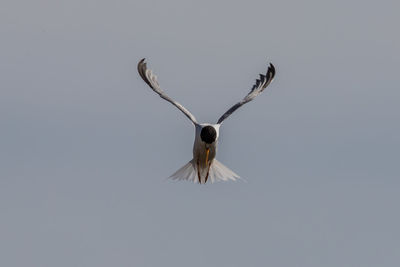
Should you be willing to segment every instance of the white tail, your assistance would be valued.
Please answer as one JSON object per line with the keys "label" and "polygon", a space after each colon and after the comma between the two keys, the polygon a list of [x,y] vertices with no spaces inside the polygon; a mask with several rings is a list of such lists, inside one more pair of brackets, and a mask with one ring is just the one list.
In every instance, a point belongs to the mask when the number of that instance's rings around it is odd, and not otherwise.
{"label": "white tail", "polygon": [[[199,181],[198,173],[202,176],[201,179],[201,183],[206,183],[205,178],[207,175],[207,170],[203,170],[197,171],[197,167],[193,159],[170,176],[171,179],[176,180],[187,180],[196,183],[200,182]],[[234,181],[240,178],[238,175],[218,161],[214,159],[211,164],[208,175],[208,179],[213,183],[219,181],[225,181],[232,180]]]}

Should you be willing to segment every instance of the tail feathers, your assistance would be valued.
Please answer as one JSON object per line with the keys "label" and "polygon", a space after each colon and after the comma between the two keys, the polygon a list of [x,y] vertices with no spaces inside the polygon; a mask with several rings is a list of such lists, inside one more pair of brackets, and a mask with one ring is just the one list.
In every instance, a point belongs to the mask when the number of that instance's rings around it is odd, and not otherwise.
{"label": "tail feathers", "polygon": [[240,176],[235,173],[216,159],[214,159],[211,165],[209,173],[209,178],[212,182],[233,180],[234,181],[240,178]]}
{"label": "tail feathers", "polygon": [[[205,179],[207,175],[207,169],[197,171],[197,167],[193,159],[169,177],[174,180],[186,180],[191,181],[195,183],[199,183],[199,173],[201,176],[201,183],[206,183]],[[234,181],[240,178],[238,175],[218,161],[214,158],[209,169],[208,177],[207,181],[209,181],[212,183],[219,181],[225,181],[232,180]]]}
{"label": "tail feathers", "polygon": [[173,174],[168,178],[170,178],[174,180],[184,180],[193,181],[194,183],[198,182],[196,168],[195,164],[193,159],[179,169]]}

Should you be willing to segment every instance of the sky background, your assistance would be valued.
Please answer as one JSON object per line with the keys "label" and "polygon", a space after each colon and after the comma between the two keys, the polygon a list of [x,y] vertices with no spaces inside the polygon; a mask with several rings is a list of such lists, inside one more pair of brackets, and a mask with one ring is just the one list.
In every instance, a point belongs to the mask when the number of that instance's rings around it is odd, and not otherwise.
{"label": "sky background", "polygon": [[[326,267],[349,266],[398,266],[400,262],[400,181],[399,66],[400,62],[399,1],[310,1],[141,1],[91,1],[85,0],[53,1],[1,0],[0,8],[0,266],[22,266],[48,267],[93,266],[289,266]],[[183,104],[202,122],[214,122],[233,104],[247,94],[259,73],[265,72],[270,61],[277,69],[276,79],[263,94],[234,113],[221,127],[218,159],[248,181],[201,185],[164,179],[191,159],[194,129],[189,120],[174,107],[154,94],[138,76],[135,65],[143,57],[147,58],[161,85],[170,96]]]}

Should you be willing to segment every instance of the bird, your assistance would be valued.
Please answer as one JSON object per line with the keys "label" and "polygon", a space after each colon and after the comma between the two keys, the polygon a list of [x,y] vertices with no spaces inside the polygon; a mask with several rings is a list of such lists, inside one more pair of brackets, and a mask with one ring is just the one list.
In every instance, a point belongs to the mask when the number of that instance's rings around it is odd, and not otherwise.
{"label": "bird", "polygon": [[264,90],[273,80],[276,72],[273,64],[269,63],[268,68],[265,74],[261,74],[252,87],[249,93],[241,100],[228,109],[215,123],[200,123],[196,120],[195,116],[191,113],[182,105],[168,96],[161,88],[158,82],[157,77],[147,66],[146,59],[144,58],[139,61],[137,68],[139,75],[150,88],[162,98],[178,108],[193,124],[195,128],[195,138],[193,148],[193,157],[189,162],[179,169],[168,178],[175,180],[184,180],[191,181],[195,183],[204,184],[208,181],[212,183],[219,181],[237,180],[241,177],[231,170],[216,159],[217,146],[219,135],[219,130],[221,125],[232,113],[245,104],[251,101],[264,91]]}

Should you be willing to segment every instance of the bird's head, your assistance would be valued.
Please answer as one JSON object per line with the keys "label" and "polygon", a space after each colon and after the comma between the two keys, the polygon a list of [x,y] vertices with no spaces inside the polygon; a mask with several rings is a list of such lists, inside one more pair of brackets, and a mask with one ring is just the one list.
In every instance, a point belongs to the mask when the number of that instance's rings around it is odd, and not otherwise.
{"label": "bird's head", "polygon": [[202,128],[200,134],[201,140],[207,144],[211,144],[216,141],[216,140],[218,136],[217,131],[213,126],[207,125]]}

